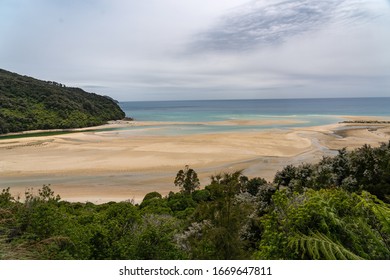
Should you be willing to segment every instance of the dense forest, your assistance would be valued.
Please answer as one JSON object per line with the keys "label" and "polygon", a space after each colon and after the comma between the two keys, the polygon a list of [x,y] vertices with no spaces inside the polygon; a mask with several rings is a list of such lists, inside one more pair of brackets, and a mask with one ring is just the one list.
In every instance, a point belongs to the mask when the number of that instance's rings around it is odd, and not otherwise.
{"label": "dense forest", "polygon": [[54,129],[77,128],[104,124],[109,120],[123,119],[125,115],[116,102],[109,97],[86,92],[78,88],[67,87],[59,83],[38,80],[27,76],[23,76],[0,69],[0,134],[30,130],[45,129]]}
{"label": "dense forest", "polygon": [[23,199],[11,195],[9,189],[4,189],[0,195],[0,259],[171,259],[385,259],[390,259],[390,142],[377,147],[365,146],[352,151],[342,150],[334,157],[325,157],[317,164],[302,164],[298,166],[287,166],[276,174],[273,183],[260,178],[247,178],[241,171],[217,174],[211,177],[208,185],[201,188],[196,171],[187,166],[178,172],[173,183],[178,189],[164,197],[158,192],[148,193],[139,205],[130,201],[109,203],[98,205],[90,203],[71,203],[63,200],[46,185],[36,192],[28,190]]}

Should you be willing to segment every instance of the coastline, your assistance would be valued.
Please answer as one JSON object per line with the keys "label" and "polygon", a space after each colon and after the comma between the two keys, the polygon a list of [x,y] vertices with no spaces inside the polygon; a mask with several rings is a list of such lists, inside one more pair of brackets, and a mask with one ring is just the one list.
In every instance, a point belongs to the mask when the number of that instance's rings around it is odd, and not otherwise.
{"label": "coastline", "polygon": [[[311,127],[297,127],[285,129],[273,129],[243,132],[225,132],[184,135],[128,135],[125,130],[108,130],[112,128],[125,128],[129,126],[137,126],[147,131],[156,126],[171,124],[164,122],[115,121],[103,126],[83,129],[78,133],[0,140],[0,151],[2,157],[0,161],[0,189],[11,187],[11,194],[23,196],[26,189],[32,187],[36,190],[44,184],[51,184],[51,188],[61,196],[63,200],[100,203],[111,201],[133,200],[139,203],[147,192],[157,191],[164,195],[172,191],[178,191],[173,182],[178,170],[188,164],[198,173],[202,187],[209,182],[209,176],[219,172],[244,169],[244,174],[250,177],[257,176],[272,180],[275,172],[288,164],[299,164],[303,162],[317,162],[325,155],[332,155],[344,147],[351,149],[367,144],[374,146],[390,140],[390,124],[378,124],[340,123]],[[351,120],[389,120],[385,117],[341,116]],[[253,121],[240,120],[239,122],[224,122],[220,125],[252,125]],[[184,122],[175,122],[174,124],[187,124]]]}

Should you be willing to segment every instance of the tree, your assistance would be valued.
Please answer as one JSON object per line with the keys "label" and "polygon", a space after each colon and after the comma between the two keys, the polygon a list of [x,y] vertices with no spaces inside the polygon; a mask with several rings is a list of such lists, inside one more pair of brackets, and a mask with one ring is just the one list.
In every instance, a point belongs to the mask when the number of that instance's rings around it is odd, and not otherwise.
{"label": "tree", "polygon": [[7,188],[2,190],[2,192],[0,194],[0,208],[6,208],[8,206],[12,205],[12,203],[15,199],[12,196],[10,192],[10,188],[9,187]]}
{"label": "tree", "polygon": [[268,182],[264,179],[259,177],[257,177],[249,180],[248,181],[246,184],[246,191],[251,194],[251,195],[256,196],[259,191],[261,188],[261,187],[266,185],[267,183]]}
{"label": "tree", "polygon": [[251,255],[247,248],[247,241],[242,235],[252,212],[254,211],[254,202],[256,198],[243,190],[243,187],[247,181],[246,177],[242,175],[241,170],[231,173],[218,174],[211,177],[211,184],[205,187],[209,194],[207,201],[200,203],[194,213],[194,222],[182,236],[183,247],[188,248],[191,258],[198,259],[246,259]]}
{"label": "tree", "polygon": [[190,194],[196,190],[200,185],[200,181],[199,181],[197,173],[187,165],[186,165],[184,169],[180,170],[177,174],[174,182],[175,186],[179,186],[182,192],[186,194]]}
{"label": "tree", "polygon": [[143,201],[145,201],[155,198],[162,199],[162,195],[159,193],[154,191],[154,192],[147,193],[144,198]]}
{"label": "tree", "polygon": [[277,171],[275,176],[274,179],[274,183],[276,183],[279,189],[280,186],[284,186],[288,187],[291,181],[296,178],[297,169],[295,166],[291,165],[287,165],[287,166],[282,169],[284,170],[278,171]]}
{"label": "tree", "polygon": [[184,259],[185,256],[175,240],[175,236],[181,228],[181,225],[179,220],[168,215],[145,214],[143,217],[142,221],[134,231],[132,236],[136,242],[134,242],[135,258],[143,260],[156,260],[179,259]]}

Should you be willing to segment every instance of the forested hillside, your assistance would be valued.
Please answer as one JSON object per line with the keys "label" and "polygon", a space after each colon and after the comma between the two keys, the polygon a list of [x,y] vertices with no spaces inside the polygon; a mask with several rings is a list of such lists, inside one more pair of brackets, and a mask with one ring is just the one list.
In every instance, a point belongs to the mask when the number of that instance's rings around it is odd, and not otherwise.
{"label": "forested hillside", "polygon": [[23,76],[0,69],[0,134],[29,130],[47,129],[77,128],[103,124],[109,120],[121,119],[125,117],[124,113],[116,103],[110,98],[91,93],[86,92],[81,89],[68,87],[55,82],[48,82],[35,79],[27,76]]}
{"label": "forested hillside", "polygon": [[267,182],[261,178],[247,178],[240,171],[213,175],[208,186],[200,188],[196,171],[187,166],[178,172],[174,183],[179,190],[164,197],[157,192],[148,193],[140,204],[129,202],[112,202],[100,205],[89,203],[73,203],[62,201],[48,186],[44,186],[37,193],[32,190],[26,192],[24,201],[12,196],[7,188],[0,193],[0,259],[358,259],[390,259],[390,154],[390,143],[374,148],[366,146],[354,151],[341,150],[336,157],[323,159],[320,163],[313,165],[288,166],[276,174],[274,182]]}

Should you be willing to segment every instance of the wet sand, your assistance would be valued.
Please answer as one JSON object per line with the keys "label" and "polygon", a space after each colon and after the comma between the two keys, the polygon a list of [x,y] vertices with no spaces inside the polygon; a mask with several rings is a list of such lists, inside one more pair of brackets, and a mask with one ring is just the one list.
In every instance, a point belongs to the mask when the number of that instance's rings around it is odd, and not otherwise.
{"label": "wet sand", "polygon": [[[261,130],[254,132],[231,132],[169,136],[147,135],[142,133],[151,130],[150,126],[166,125],[169,123],[151,122],[128,122],[118,121],[99,128],[125,128],[133,125],[142,128],[141,133],[132,134],[128,130],[90,131],[59,135],[0,140],[0,189],[10,187],[13,194],[23,196],[26,189],[32,187],[36,190],[44,184],[51,184],[51,188],[65,200],[98,203],[113,201],[133,200],[139,203],[147,192],[157,191],[164,195],[179,189],[173,184],[177,171],[187,165],[196,170],[204,187],[209,181],[210,175],[220,172],[232,171],[243,169],[245,175],[250,177],[259,176],[271,181],[276,171],[288,164],[299,164],[303,162],[317,163],[324,155],[335,155],[338,149],[345,147],[352,149],[367,144],[374,146],[390,140],[390,124],[361,124],[357,123],[337,124],[314,127],[302,127],[285,130]],[[226,122],[218,125],[254,125],[253,121],[241,120],[237,122]],[[345,118],[352,120],[375,120],[384,118],[350,116]],[[257,121],[256,125],[267,125],[266,121]],[[292,119],[289,124],[294,123]]]}

